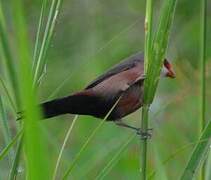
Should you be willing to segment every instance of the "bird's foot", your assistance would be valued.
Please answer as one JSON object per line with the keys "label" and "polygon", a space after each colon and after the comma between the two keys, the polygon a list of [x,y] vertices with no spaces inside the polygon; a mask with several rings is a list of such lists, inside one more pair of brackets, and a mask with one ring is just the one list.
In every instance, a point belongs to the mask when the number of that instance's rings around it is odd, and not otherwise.
{"label": "bird's foot", "polygon": [[152,135],[152,131],[153,129],[152,128],[148,128],[146,131],[141,129],[142,128],[138,128],[137,131],[137,135],[140,135],[141,139],[144,140],[151,139]]}
{"label": "bird's foot", "polygon": [[152,130],[153,130],[152,128],[148,128],[146,131],[141,129],[141,128],[134,127],[124,123],[122,120],[117,120],[119,121],[115,121],[116,125],[127,128],[131,129],[136,131],[137,135],[139,135],[143,141],[145,139],[150,139],[152,136]]}

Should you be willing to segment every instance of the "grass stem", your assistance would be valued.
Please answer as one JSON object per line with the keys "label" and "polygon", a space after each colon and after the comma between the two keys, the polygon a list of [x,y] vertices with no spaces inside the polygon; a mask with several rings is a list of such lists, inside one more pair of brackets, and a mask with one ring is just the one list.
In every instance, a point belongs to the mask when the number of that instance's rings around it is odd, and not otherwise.
{"label": "grass stem", "polygon": [[34,85],[37,84],[40,77],[43,73],[46,62],[45,57],[46,59],[46,53],[50,43],[53,33],[56,22],[61,5],[61,0],[52,0],[52,1],[48,18],[44,34],[40,49],[39,54],[35,63],[34,70]]}
{"label": "grass stem", "polygon": [[1,152],[0,155],[0,161],[4,158],[14,145],[18,140],[21,135],[23,134],[23,130],[20,130],[11,141]]}
{"label": "grass stem", "polygon": [[58,170],[59,164],[60,166],[61,159],[63,152],[68,140],[71,133],[74,125],[78,117],[78,115],[76,115],[71,123],[69,128],[67,132],[63,143],[60,151],[59,154],[56,164],[53,176],[53,180],[56,180],[56,178]]}
{"label": "grass stem", "polygon": [[[141,147],[142,151],[141,156],[142,156],[141,159],[141,167],[140,172],[141,170],[141,176],[143,180],[147,179],[146,178],[147,172],[147,140],[146,138],[141,141]],[[148,117],[149,109],[149,105],[143,105],[142,112],[142,123],[141,127],[143,132],[147,132],[148,126]]]}
{"label": "grass stem", "polygon": [[[8,122],[7,119],[7,117],[3,102],[2,98],[1,97],[0,95],[0,105],[1,125],[4,137],[5,143],[6,145],[10,143],[11,141],[11,135]],[[13,147],[8,155],[8,158],[11,165],[12,163],[12,161],[14,157],[14,152]]]}
{"label": "grass stem", "polygon": [[118,160],[119,157],[127,147],[130,142],[136,137],[136,134],[131,134],[133,135],[130,135],[128,139],[123,143],[120,146],[115,154],[108,162],[105,166],[100,172],[95,179],[96,180],[101,180],[105,178],[105,177],[111,170]]}
{"label": "grass stem", "polygon": [[19,165],[21,153],[23,142],[23,135],[21,130],[20,133],[21,131],[21,136],[19,140],[17,148],[16,147],[15,157],[13,161],[13,163],[10,171],[9,180],[13,180],[18,178],[17,177]]}
{"label": "grass stem", "polygon": [[10,93],[8,88],[1,77],[0,78],[0,83],[2,87],[2,88],[6,95],[11,106],[13,111],[15,112],[13,113],[17,113],[17,109],[14,101],[13,100],[13,99]]}
{"label": "grass stem", "polygon": [[[207,4],[206,0],[201,0],[201,20],[200,24],[201,22],[200,28],[201,26],[200,37],[200,66],[201,77],[200,82],[201,80],[201,87],[200,85],[201,90],[200,101],[200,124],[200,135],[203,130],[206,124],[205,116],[206,110],[206,4]],[[206,160],[205,162],[202,166],[200,178],[202,180],[206,179],[205,178]]]}
{"label": "grass stem", "polygon": [[39,53],[40,44],[41,32],[44,21],[44,17],[46,9],[47,1],[48,0],[44,0],[42,3],[41,11],[39,19],[37,32],[36,34],[35,45],[33,55],[33,66],[35,65],[37,58],[37,57]]}
{"label": "grass stem", "polygon": [[[147,0],[146,8],[145,33],[145,63],[144,67],[145,67],[144,71],[146,75],[146,78],[144,82],[144,98],[142,112],[142,122],[141,127],[143,132],[147,132],[148,128],[148,123],[149,109],[151,104],[152,104],[160,77],[160,75],[167,47],[170,30],[174,15],[174,11],[176,6],[176,0],[169,0],[163,2],[163,6],[159,20],[159,24],[155,36],[152,42],[152,4],[153,4],[152,0]],[[147,139],[143,139],[141,142],[141,146],[142,150],[141,155],[141,176],[143,180],[147,179],[146,178],[147,170]]]}
{"label": "grass stem", "polygon": [[[153,1],[154,0],[147,0],[146,3],[146,7],[145,26],[145,51],[144,55],[145,60],[144,65],[144,72],[148,77],[148,68],[151,60],[150,58],[152,39],[152,16],[153,16],[152,12],[153,6],[152,7]],[[141,150],[142,148],[141,155],[141,168],[140,166],[141,176],[143,180],[147,179],[146,178],[147,170],[147,139],[143,139],[141,142]],[[149,106],[146,102],[147,93],[144,93],[144,104],[142,108],[142,115],[141,120],[142,118],[141,124],[141,128],[143,132],[147,132],[148,126],[148,116]],[[144,85],[144,92],[146,92],[147,85],[145,80]]]}
{"label": "grass stem", "polygon": [[103,125],[110,114],[116,106],[120,99],[121,99],[121,95],[119,98],[112,107],[104,118],[99,124],[92,132],[91,134],[87,139],[85,143],[84,143],[79,151],[75,157],[72,163],[68,169],[65,173],[62,179],[65,180],[67,179],[70,174],[72,170],[75,166],[81,155],[87,147],[90,142],[94,137],[96,134],[100,129]]}

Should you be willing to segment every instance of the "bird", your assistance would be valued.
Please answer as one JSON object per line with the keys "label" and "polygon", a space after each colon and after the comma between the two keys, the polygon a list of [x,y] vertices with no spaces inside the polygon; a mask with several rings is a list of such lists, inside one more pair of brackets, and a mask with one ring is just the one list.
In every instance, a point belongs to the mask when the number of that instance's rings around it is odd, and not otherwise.
{"label": "bird", "polygon": [[[118,64],[113,67],[103,74],[98,77],[90,83],[82,90],[65,97],[48,101],[40,104],[43,114],[44,118],[50,118],[64,114],[68,114],[87,115],[102,119],[108,114],[109,110],[113,107],[113,109],[108,116],[106,120],[115,122],[117,125],[137,130],[138,131],[139,129],[135,127],[129,125],[123,122],[122,118],[134,112],[143,106],[144,80],[146,77],[144,73],[144,53],[138,52],[124,59]],[[163,59],[163,66],[161,72],[161,77],[175,78],[175,74],[170,63],[167,59]],[[115,107],[112,106],[116,103]]]}

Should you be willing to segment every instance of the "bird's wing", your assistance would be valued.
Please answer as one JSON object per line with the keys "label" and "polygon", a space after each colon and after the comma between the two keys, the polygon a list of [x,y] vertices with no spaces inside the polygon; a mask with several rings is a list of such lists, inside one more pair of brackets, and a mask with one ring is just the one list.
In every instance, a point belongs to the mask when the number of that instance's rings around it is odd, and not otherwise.
{"label": "bird's wing", "polygon": [[105,73],[100,76],[89,84],[87,86],[85,89],[88,89],[93,87],[100,83],[106,79],[114,75],[127,70],[133,68],[136,64],[137,63],[144,60],[144,56],[143,53],[136,53],[136,54],[129,57],[124,60],[123,61],[112,68]]}

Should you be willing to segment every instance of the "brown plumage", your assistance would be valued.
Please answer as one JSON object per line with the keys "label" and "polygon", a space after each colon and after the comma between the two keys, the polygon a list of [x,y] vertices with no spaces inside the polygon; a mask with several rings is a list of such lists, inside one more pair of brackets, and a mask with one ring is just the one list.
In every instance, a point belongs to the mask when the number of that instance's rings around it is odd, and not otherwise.
{"label": "brown plumage", "polygon": [[[116,106],[107,119],[108,120],[114,121],[118,120],[135,111],[142,106],[143,102],[143,84],[145,76],[144,75],[144,56],[142,53],[138,53],[129,57],[118,64],[89,84],[85,89],[81,91],[60,99],[57,99],[41,104],[44,113],[44,117],[48,118],[56,116],[63,114],[72,114],[89,115],[94,116],[100,118],[104,118],[109,111],[118,99],[122,96]],[[162,71],[162,76],[174,77],[174,74],[168,61],[164,59],[164,65]]]}

